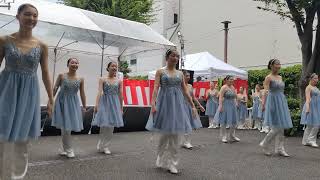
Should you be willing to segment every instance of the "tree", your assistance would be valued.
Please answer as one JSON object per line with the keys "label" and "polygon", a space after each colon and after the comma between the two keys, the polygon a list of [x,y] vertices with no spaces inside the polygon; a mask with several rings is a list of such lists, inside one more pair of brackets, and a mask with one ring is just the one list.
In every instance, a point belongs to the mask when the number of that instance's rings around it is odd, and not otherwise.
{"label": "tree", "polygon": [[122,72],[125,78],[128,78],[128,73],[132,72],[131,71],[131,68],[130,70],[129,65],[127,61],[119,61],[119,71]]}
{"label": "tree", "polygon": [[138,22],[144,23],[149,25],[156,20],[153,7],[154,0],[59,0],[59,2],[69,6],[75,7],[99,13],[117,17]]}
{"label": "tree", "polygon": [[[305,88],[307,85],[307,76],[314,72],[318,74],[320,73],[320,0],[253,0],[256,1],[265,2],[265,7],[258,6],[258,9],[274,13],[278,15],[282,18],[289,18],[294,24],[301,44],[302,62],[302,73],[299,84],[300,88],[300,96],[304,103],[305,95]],[[316,25],[316,28],[313,26]]]}

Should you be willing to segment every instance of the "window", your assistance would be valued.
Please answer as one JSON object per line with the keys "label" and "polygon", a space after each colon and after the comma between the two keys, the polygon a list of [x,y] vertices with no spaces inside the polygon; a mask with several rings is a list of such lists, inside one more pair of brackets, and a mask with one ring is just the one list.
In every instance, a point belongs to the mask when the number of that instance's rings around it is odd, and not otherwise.
{"label": "window", "polygon": [[174,24],[178,23],[178,14],[174,13]]}
{"label": "window", "polygon": [[136,65],[137,63],[137,59],[131,59],[130,61],[130,65]]}

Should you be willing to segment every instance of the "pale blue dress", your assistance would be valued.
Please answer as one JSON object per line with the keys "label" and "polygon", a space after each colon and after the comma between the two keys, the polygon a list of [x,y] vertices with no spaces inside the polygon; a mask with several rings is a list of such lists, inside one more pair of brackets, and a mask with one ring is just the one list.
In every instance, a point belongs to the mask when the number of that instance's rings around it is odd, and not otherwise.
{"label": "pale blue dress", "polygon": [[259,96],[254,96],[253,99],[252,114],[252,118],[253,120],[257,120],[259,117],[258,118],[259,114],[258,116],[259,112],[259,108],[260,104],[259,100]]}
{"label": "pale blue dress", "polygon": [[[244,102],[240,100],[239,103],[238,109],[239,115],[239,121],[240,123],[244,123],[247,117],[248,112],[247,108],[247,104]],[[243,97],[243,100],[245,100],[245,97]]]}
{"label": "pale blue dress", "polygon": [[106,127],[122,127],[124,126],[122,113],[121,110],[121,103],[119,99],[120,89],[120,81],[113,83],[112,84],[106,81],[103,84],[103,94],[100,98],[99,103],[98,110],[92,123],[93,126]]}
{"label": "pale blue dress", "polygon": [[0,140],[13,142],[20,141],[25,141],[29,139],[34,139],[40,136],[40,94],[37,74],[37,70],[41,57],[41,47],[39,46],[33,48],[25,54],[20,51],[15,45],[15,44],[8,39],[3,48],[5,56],[5,67],[0,76]]}
{"label": "pale blue dress", "polygon": [[206,110],[205,115],[206,115],[210,117],[214,117],[218,108],[218,97],[215,96],[209,93],[208,92],[208,97],[206,105]]}
{"label": "pale blue dress", "polygon": [[271,80],[270,82],[268,95],[267,95],[264,114],[264,125],[273,128],[278,128],[287,129],[293,127],[291,118],[290,113],[285,95],[284,94],[284,89],[285,85],[283,81],[277,80]]}
{"label": "pale blue dress", "polygon": [[306,113],[306,104],[304,104],[304,105],[301,117],[301,121],[300,123],[304,125],[315,126],[319,127],[320,125],[320,92],[318,88],[314,87],[311,91],[311,100],[309,105],[310,111],[309,113]]}
{"label": "pale blue dress", "polygon": [[[193,129],[197,129],[202,127],[202,124],[200,118],[198,114],[195,115],[195,117],[193,116],[192,107],[187,99],[185,98],[186,111],[188,114],[190,121],[191,126]],[[193,89],[192,87],[188,87],[190,96],[192,97],[193,95]]]}
{"label": "pale blue dress", "polygon": [[68,131],[74,131],[78,132],[82,130],[83,130],[83,119],[82,112],[78,95],[78,92],[80,88],[81,79],[74,79],[76,80],[69,79],[67,74],[63,74],[63,79],[61,83],[60,90],[56,98],[55,103],[54,110],[52,118],[52,126]]}
{"label": "pale blue dress", "polygon": [[237,96],[235,92],[230,89],[229,89],[224,93],[223,106],[222,104],[223,111],[221,112],[217,111],[215,116],[214,119],[216,122],[222,126],[230,126],[234,127],[237,126],[239,119],[238,109],[236,105],[236,98]]}
{"label": "pale blue dress", "polygon": [[146,125],[146,129],[150,131],[154,131],[162,133],[173,134],[184,134],[191,133],[192,129],[190,122],[190,117],[186,111],[186,104],[185,99],[183,95],[182,88],[181,86],[183,82],[183,74],[179,71],[174,75],[170,76],[166,68],[161,75],[160,80],[160,89],[157,97],[156,104],[156,110],[157,110],[155,114],[150,113],[149,119]]}

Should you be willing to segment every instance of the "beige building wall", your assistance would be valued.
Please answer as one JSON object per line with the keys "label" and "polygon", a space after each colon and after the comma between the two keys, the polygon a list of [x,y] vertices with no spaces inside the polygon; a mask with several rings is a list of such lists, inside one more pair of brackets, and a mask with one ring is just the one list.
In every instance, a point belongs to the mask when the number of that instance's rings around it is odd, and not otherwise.
{"label": "beige building wall", "polygon": [[[223,25],[221,22],[227,20],[231,21],[229,34],[228,63],[240,68],[249,69],[260,67],[265,67],[270,58],[279,58],[283,64],[296,64],[301,62],[300,44],[297,37],[296,32],[292,22],[288,20],[282,20],[276,15],[257,9],[256,7],[263,4],[255,2],[252,0],[200,0],[196,1],[188,0],[181,0],[181,31],[184,36],[185,42],[185,53],[188,54],[206,51],[223,60],[224,58],[224,38]],[[175,36],[173,42],[178,44],[178,40]]]}

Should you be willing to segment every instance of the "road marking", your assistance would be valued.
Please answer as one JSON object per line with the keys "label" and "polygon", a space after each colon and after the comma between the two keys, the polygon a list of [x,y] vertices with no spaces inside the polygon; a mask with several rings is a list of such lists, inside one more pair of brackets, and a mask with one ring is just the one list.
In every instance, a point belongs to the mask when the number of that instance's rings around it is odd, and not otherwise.
{"label": "road marking", "polygon": [[43,166],[49,165],[60,164],[67,162],[80,162],[87,161],[98,160],[107,159],[109,157],[113,158],[113,157],[130,156],[140,155],[143,150],[142,150],[139,152],[130,153],[118,154],[107,155],[93,156],[80,158],[68,159],[67,158],[64,160],[58,159],[60,160],[55,160],[41,161],[37,161],[28,163],[29,168],[30,167]]}

